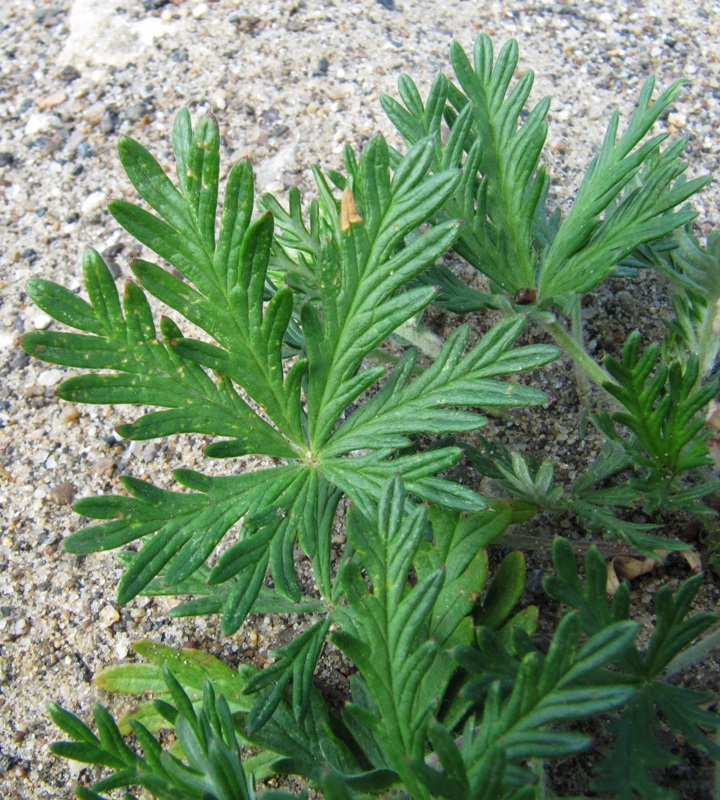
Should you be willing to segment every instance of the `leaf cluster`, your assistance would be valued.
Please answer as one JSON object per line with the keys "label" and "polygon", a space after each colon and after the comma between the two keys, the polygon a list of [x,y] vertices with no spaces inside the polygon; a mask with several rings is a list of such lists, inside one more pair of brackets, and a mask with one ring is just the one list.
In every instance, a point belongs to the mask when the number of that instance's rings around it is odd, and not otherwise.
{"label": "leaf cluster", "polygon": [[[679,159],[687,142],[681,139],[661,150],[666,134],[659,134],[643,142],[653,124],[674,100],[683,82],[678,80],[652,102],[654,79],[646,80],[625,130],[619,135],[619,113],[613,112],[600,151],[590,164],[567,217],[561,220],[559,211],[548,212],[545,207],[550,181],[540,160],[547,133],[548,97],[524,113],[534,80],[533,71],[525,71],[514,86],[510,87],[518,68],[518,45],[511,39],[495,57],[491,39],[483,33],[476,40],[471,60],[457,42],[451,48],[451,61],[458,85],[439,75],[424,102],[410,76],[402,75],[397,86],[401,102],[385,95],[381,99],[385,112],[409,145],[430,134],[436,141],[435,169],[463,166],[463,178],[438,217],[461,218],[465,223],[454,249],[490,280],[492,289],[517,303],[567,307],[568,299],[595,287],[643,243],[658,240],[688,222],[694,215],[687,207],[676,210],[709,179],[681,180],[686,167]],[[461,313],[500,302],[462,285],[445,271],[443,304]],[[451,130],[444,143],[440,132],[443,123]]]}
{"label": "leaf cluster", "polygon": [[[117,593],[123,604],[142,592],[172,588],[175,595],[198,594],[174,612],[180,614],[223,612],[223,630],[234,633],[258,600],[268,571],[275,591],[263,593],[265,606],[274,598],[276,611],[303,600],[294,565],[295,544],[312,560],[319,592],[328,603],[338,594],[331,572],[330,541],[333,513],[343,493],[361,507],[378,500],[387,477],[399,472],[415,497],[454,509],[481,510],[486,502],[469,489],[437,476],[461,458],[457,446],[403,456],[412,435],[472,431],[487,422],[475,409],[536,404],[545,396],[535,389],[499,379],[549,362],[557,351],[545,344],[511,348],[523,329],[523,320],[508,320],[468,350],[468,328],[460,327],[443,347],[435,363],[413,380],[416,356],[409,350],[389,375],[383,365],[367,365],[366,359],[394,330],[428,305],[436,293],[431,287],[407,288],[407,284],[446,251],[458,233],[453,220],[419,231],[461,179],[457,169],[430,176],[433,142],[424,139],[391,169],[388,147],[380,136],[373,139],[356,162],[340,208],[330,196],[324,199],[335,229],[310,256],[318,284],[318,296],[273,286],[268,271],[273,249],[284,247],[273,235],[273,218],[268,212],[253,221],[253,175],[248,161],[241,161],[230,170],[218,231],[219,135],[215,120],[205,120],[193,132],[187,110],[178,114],[173,135],[179,185],[177,189],[154,158],[136,141],[120,140],[122,164],[142,199],[157,213],[125,201],[114,201],[109,208],[120,224],[174,268],[137,260],[121,301],[107,266],[95,251],[87,251],[83,265],[89,302],[47,280],[30,281],[27,292],[44,311],[80,334],[51,330],[31,333],[22,340],[25,350],[52,363],[94,371],[65,380],[57,392],[62,399],[79,402],[152,405],[161,407],[119,427],[120,434],[134,440],[194,432],[214,438],[203,450],[212,459],[255,454],[285,462],[258,472],[215,477],[178,469],[174,478],[190,492],[170,492],[130,477],[122,479],[127,495],[80,500],[77,512],[103,522],[68,537],[64,547],[75,554],[113,549],[141,540],[141,550],[123,558],[126,568]],[[148,294],[184,318],[189,329],[164,316],[157,332]],[[233,542],[211,567],[212,554],[232,530]],[[371,388],[376,393],[355,415],[346,413]],[[299,355],[288,361],[285,340],[302,345]]]}
{"label": "leaf cluster", "polygon": [[[469,58],[457,43],[450,52],[456,83],[439,75],[425,102],[408,75],[399,79],[400,102],[383,96],[382,104],[408,145],[403,155],[376,135],[359,155],[344,148],[344,173],[313,170],[318,196],[304,213],[299,191],[290,191],[288,207],[266,195],[256,216],[252,167],[245,159],[231,167],[221,199],[218,126],[211,117],[193,129],[187,109],[178,115],[173,132],[177,186],[142,145],[125,137],[119,144],[121,161],[142,202],[112,201],[109,209],[119,224],[157,256],[157,263],[138,259],[121,293],[100,254],[90,249],[83,260],[87,300],[48,280],[31,280],[27,292],[40,308],[72,331],[50,329],[26,335],[22,346],[35,357],[79,371],[57,390],[61,400],[141,406],[140,415],[117,429],[134,441],[189,433],[205,437],[204,456],[231,463],[225,476],[178,469],[176,492],[125,475],[120,494],[81,499],[75,510],[97,522],[64,540],[72,554],[121,549],[120,603],[145,593],[187,597],[172,615],[221,614],[224,633],[237,632],[249,613],[308,614],[303,632],[275,653],[268,668],[231,670],[210,656],[142,641],[135,648],[147,662],[108,668],[97,679],[108,690],[156,696],[117,724],[103,707],[94,708],[98,736],[71,714],[51,704],[50,715],[73,740],[52,746],[58,755],[110,768],[114,773],[77,796],[100,799],[103,792],[140,787],[160,798],[253,799],[256,781],[270,774],[300,774],[332,800],[352,800],[395,791],[415,800],[543,797],[543,764],[586,750],[592,741],[574,728],[578,720],[612,713],[615,745],[596,770],[595,787],[623,798],[664,796],[650,774],[675,762],[649,735],[663,723],[716,760],[720,751],[704,729],[718,728],[717,717],[702,707],[710,697],[663,682],[663,672],[715,619],[709,613],[687,618],[700,578],[656,595],[657,626],[645,651],[638,649],[626,588],[607,603],[602,558],[591,549],[581,582],[569,543],[557,540],[548,594],[569,606],[546,652],[534,641],[537,608],[514,612],[525,578],[524,557],[511,552],[488,583],[487,545],[539,507],[576,514],[588,528],[620,535],[641,551],[675,546],[625,518],[624,509],[705,511],[700,500],[720,487],[702,474],[710,460],[700,412],[718,390],[710,376],[719,343],[713,325],[719,291],[715,237],[702,250],[684,228],[694,215],[684,203],[707,179],[684,180],[683,142],[647,134],[681,89],[678,81],[653,100],[654,81],[647,80],[623,132],[616,112],[566,217],[546,207],[551,183],[541,163],[550,100],[525,111],[534,79],[528,71],[515,82],[519,50],[512,40],[495,56],[489,37],[480,35]],[[529,319],[546,329],[619,406],[594,418],[609,441],[589,469],[567,490],[555,484],[553,465],[514,453],[488,439],[465,451],[474,465],[514,497],[490,502],[446,473],[465,455],[454,439],[481,430],[488,414],[544,402],[546,395],[514,377],[556,359],[557,347],[518,343]],[[607,277],[637,266],[654,266],[676,285],[675,312],[664,344],[641,351],[639,334],[630,334],[621,357],[597,366],[582,348],[578,297]],[[313,683],[317,661],[329,640],[352,661],[351,698],[340,714],[330,709]],[[493,307],[505,315],[475,342],[464,324],[440,342],[422,329],[421,315],[431,303],[458,313]],[[487,293],[468,287],[437,261],[452,248],[489,279]],[[384,346],[389,337],[424,347],[393,355]],[[297,558],[311,561],[315,586],[300,583]],[[173,728],[177,743],[164,752],[155,733]],[[335,536],[341,502],[348,505],[340,547]],[[261,471],[243,471],[248,454],[263,460]],[[571,332],[556,317],[557,309],[572,314]],[[136,752],[121,736],[131,729],[141,747]],[[261,751],[244,759],[247,744]]]}
{"label": "leaf cluster", "polygon": [[[598,791],[611,793],[622,800],[638,798],[667,798],[673,795],[658,787],[649,772],[676,764],[679,756],[660,746],[652,733],[666,724],[690,745],[717,760],[720,756],[720,747],[706,732],[720,729],[720,717],[704,708],[713,693],[688,689],[663,681],[663,673],[686,647],[718,621],[715,613],[703,612],[687,618],[691,605],[700,587],[702,576],[698,575],[683,582],[675,593],[667,586],[660,587],[655,598],[655,628],[643,653],[637,646],[630,647],[615,663],[618,671],[613,678],[635,687],[635,692],[620,715],[613,722],[611,728],[616,737],[612,751],[596,767],[594,786]],[[559,538],[554,545],[554,561],[557,574],[546,579],[546,590],[550,596],[578,611],[584,633],[593,635],[629,618],[630,597],[627,585],[622,585],[610,603],[606,594],[606,567],[598,549],[591,548],[585,558],[585,586],[578,579],[577,566],[570,545]],[[638,735],[638,730],[646,731],[647,735]]]}
{"label": "leaf cluster", "polygon": [[[698,485],[683,489],[678,480],[679,476],[712,464],[707,445],[710,433],[699,413],[718,392],[718,383],[712,380],[699,388],[699,360],[693,354],[683,362],[673,361],[668,366],[660,363],[660,346],[651,344],[642,354],[640,333],[634,332],[626,342],[620,362],[609,356],[604,364],[615,382],[606,384],[606,390],[622,405],[623,411],[612,414],[600,411],[596,423],[609,440],[622,448],[640,475],[628,482],[648,510],[677,507],[703,514],[703,507],[695,501],[720,488],[719,481],[703,481]],[[617,429],[617,423],[630,430],[631,437],[622,436]]]}
{"label": "leaf cluster", "polygon": [[[583,584],[569,543],[556,539],[554,557],[557,574],[545,582],[549,595],[573,609],[562,618],[547,652],[540,652],[524,626],[464,628],[473,603],[457,599],[468,579],[463,563],[491,533],[456,517],[453,526],[446,517],[433,526],[435,555],[451,554],[446,569],[426,569],[434,562],[424,538],[428,514],[422,507],[406,513],[407,493],[398,478],[388,488],[373,521],[354,511],[349,523],[356,554],[342,574],[350,603],[337,612],[334,640],[360,669],[352,681],[352,699],[340,716],[328,710],[316,689],[298,717],[294,692],[285,692],[266,719],[259,719],[244,696],[265,690],[264,673],[245,666],[238,674],[205,654],[179,653],[147,642],[138,648],[153,664],[130,664],[105,670],[99,682],[108,688],[138,694],[152,689],[160,695],[128,719],[145,755],[141,756],[122,741],[120,730],[101,706],[94,709],[99,738],[70,713],[51,705],[52,718],[74,741],[52,745],[56,754],[112,768],[114,775],[77,794],[89,798],[118,787],[141,785],[158,797],[253,798],[251,773],[261,777],[266,771],[304,775],[324,791],[328,800],[374,796],[400,784],[408,797],[456,800],[533,797],[538,776],[532,765],[574,755],[590,746],[590,737],[571,728],[575,721],[621,709],[613,721],[614,747],[595,769],[595,788],[623,798],[668,796],[653,782],[648,771],[674,764],[678,757],[662,749],[648,733],[665,721],[691,745],[720,759],[720,749],[704,731],[720,727],[719,717],[702,708],[711,695],[663,682],[662,675],[681,651],[717,620],[711,613],[687,617],[701,577],[690,578],[674,593],[666,586],[656,596],[657,625],[644,652],[636,643],[637,625],[629,620],[629,592],[624,585],[609,603],[605,591],[605,563],[595,547],[587,552]],[[178,741],[174,753],[161,753],[153,733],[162,722],[174,728]],[[240,763],[238,748],[248,741],[263,748],[265,757]],[[504,622],[507,615],[486,598],[486,621]],[[411,565],[418,566],[418,582],[411,586],[406,579]],[[203,677],[207,681],[201,701],[196,686]],[[211,686],[227,689],[230,703]]]}

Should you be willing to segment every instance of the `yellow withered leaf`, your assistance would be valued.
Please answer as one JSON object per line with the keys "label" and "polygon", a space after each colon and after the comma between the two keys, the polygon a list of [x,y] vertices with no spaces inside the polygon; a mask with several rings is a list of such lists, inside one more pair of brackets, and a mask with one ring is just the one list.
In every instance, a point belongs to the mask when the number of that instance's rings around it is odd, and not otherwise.
{"label": "yellow withered leaf", "polygon": [[353,193],[349,186],[346,186],[342,194],[341,203],[341,230],[344,234],[349,231],[351,224],[359,223],[363,221],[361,216],[358,214]]}

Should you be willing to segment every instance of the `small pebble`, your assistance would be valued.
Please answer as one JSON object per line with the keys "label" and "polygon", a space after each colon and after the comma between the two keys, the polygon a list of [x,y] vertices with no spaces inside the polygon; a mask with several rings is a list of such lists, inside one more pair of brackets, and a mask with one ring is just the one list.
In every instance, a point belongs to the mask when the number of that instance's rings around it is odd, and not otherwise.
{"label": "small pebble", "polygon": [[103,457],[92,465],[91,470],[96,473],[102,475],[111,475],[115,467],[115,460],[110,457]]}
{"label": "small pebble", "polygon": [[80,209],[83,216],[88,216],[96,212],[105,206],[107,199],[106,194],[102,191],[94,191],[85,199],[81,205]]}
{"label": "small pebble", "polygon": [[667,120],[669,124],[677,128],[683,128],[687,125],[687,121],[686,117],[682,114],[677,112],[671,112],[668,116]]}
{"label": "small pebble", "polygon": [[44,110],[56,107],[56,106],[60,105],[67,100],[67,94],[62,91],[57,91],[38,100],[36,104],[40,110]]}
{"label": "small pebble", "polygon": [[69,481],[65,481],[53,487],[50,492],[50,499],[57,505],[62,506],[71,504],[76,493],[76,487]]}
{"label": "small pebble", "polygon": [[91,156],[93,153],[92,147],[85,141],[82,141],[77,147],[76,152],[79,157],[84,158]]}
{"label": "small pebble", "polygon": [[38,385],[46,388],[54,386],[61,382],[65,376],[65,373],[59,369],[53,368],[41,372],[38,377]]}
{"label": "small pebble", "polygon": [[32,323],[33,327],[37,330],[44,330],[48,328],[52,322],[52,318],[44,312],[42,312],[35,315],[32,319]]}
{"label": "small pebble", "polygon": [[146,444],[142,451],[141,458],[144,463],[148,463],[152,462],[160,451],[160,445],[157,441]]}
{"label": "small pebble", "polygon": [[107,134],[111,133],[116,129],[119,119],[117,114],[113,111],[107,110],[103,116],[100,123],[100,128],[103,133]]}
{"label": "small pebble", "polygon": [[79,418],[80,414],[76,406],[70,405],[65,409],[61,415],[61,422],[64,424],[68,424],[74,421]]}
{"label": "small pebble", "polygon": [[47,132],[60,125],[60,119],[55,115],[38,113],[30,115],[25,126],[25,131],[28,136],[34,136],[38,134]]}
{"label": "small pebble", "polygon": [[129,106],[125,112],[125,117],[132,122],[136,122],[140,120],[152,110],[151,106],[144,101],[140,101]]}
{"label": "small pebble", "polygon": [[66,65],[61,71],[58,76],[59,79],[65,82],[71,82],[79,78],[81,74],[77,68],[71,65]]}
{"label": "small pebble", "polygon": [[210,101],[214,111],[218,111],[225,110],[227,103],[227,94],[224,90],[220,89],[213,94],[210,98]]}
{"label": "small pebble", "polygon": [[85,118],[91,125],[96,126],[100,124],[106,112],[106,107],[104,103],[100,102],[96,102],[85,109],[84,114]]}
{"label": "small pebble", "polygon": [[100,626],[107,629],[120,620],[120,615],[117,609],[111,605],[106,605],[99,611],[98,620]]}

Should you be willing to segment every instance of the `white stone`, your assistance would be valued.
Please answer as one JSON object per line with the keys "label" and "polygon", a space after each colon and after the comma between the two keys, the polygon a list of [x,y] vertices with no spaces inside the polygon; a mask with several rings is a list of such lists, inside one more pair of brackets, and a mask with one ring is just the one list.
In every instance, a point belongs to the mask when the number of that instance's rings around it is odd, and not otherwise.
{"label": "white stone", "polygon": [[685,116],[681,113],[677,112],[671,112],[668,116],[667,120],[669,124],[674,126],[677,128],[682,128],[686,126],[687,120]]}
{"label": "white stone", "polygon": [[224,90],[220,89],[210,96],[210,101],[214,111],[218,111],[225,110],[227,103],[227,94]]}
{"label": "white stone", "polygon": [[131,21],[117,11],[116,4],[104,0],[74,0],[69,16],[70,33],[58,60],[60,65],[74,65],[85,64],[93,66],[110,65],[121,68],[136,60],[143,51],[151,46],[156,38],[175,32],[171,25],[155,17],[149,17],[139,21]]}
{"label": "white stone", "polygon": [[155,39],[163,36],[168,30],[167,24],[160,19],[153,17],[149,17],[137,23],[137,33],[139,40],[145,47],[149,47],[153,45]]}
{"label": "white stone", "polygon": [[84,217],[90,215],[101,209],[106,204],[107,198],[105,193],[101,191],[95,191],[90,194],[83,202],[81,205],[81,212]]}
{"label": "white stone", "polygon": [[129,649],[129,642],[127,636],[122,635],[118,637],[116,645],[116,652],[117,658],[121,661],[128,657]]}
{"label": "white stone", "polygon": [[49,114],[36,113],[30,115],[25,127],[25,131],[28,136],[32,136],[41,133],[47,132],[59,126],[60,120],[57,115]]}
{"label": "white stone", "polygon": [[33,317],[32,322],[33,327],[37,330],[44,330],[48,328],[52,321],[52,317],[43,312],[37,314]]}
{"label": "white stone", "polygon": [[281,181],[283,172],[291,171],[296,164],[298,149],[297,143],[293,143],[283,148],[274,156],[266,161],[257,168],[256,173],[256,182],[262,191],[277,191],[277,187],[270,189],[270,185]]}
{"label": "white stone", "polygon": [[101,610],[98,616],[98,621],[100,626],[107,629],[120,620],[120,614],[114,606],[110,605],[106,605]]}
{"label": "white stone", "polygon": [[59,383],[65,377],[65,373],[59,369],[53,368],[41,372],[38,377],[38,384],[43,387],[51,387]]}
{"label": "white stone", "polygon": [[202,16],[207,12],[208,8],[207,4],[201,3],[194,7],[192,13],[193,17],[198,18]]}

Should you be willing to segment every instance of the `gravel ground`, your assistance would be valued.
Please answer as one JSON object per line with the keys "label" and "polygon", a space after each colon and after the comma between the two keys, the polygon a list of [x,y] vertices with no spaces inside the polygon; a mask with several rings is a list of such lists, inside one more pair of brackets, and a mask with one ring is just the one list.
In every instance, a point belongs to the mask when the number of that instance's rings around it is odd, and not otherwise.
{"label": "gravel ground", "polygon": [[[520,41],[522,68],[537,71],[534,98],[553,95],[548,157],[559,203],[571,196],[615,106],[627,114],[645,77],[655,74],[661,87],[682,76],[691,81],[660,127],[689,138],[690,175],[717,171],[720,98],[720,5],[709,2],[679,3],[663,0],[622,2],[516,1],[466,2],[313,0],[255,2],[176,0],[0,1],[0,198],[0,387],[0,684],[0,798],[70,798],[76,773],[47,752],[56,735],[43,709],[49,699],[84,715],[101,694],[90,681],[101,667],[128,657],[131,641],[148,636],[177,647],[194,641],[233,664],[262,657],[272,643],[292,637],[292,622],[259,617],[236,637],[221,637],[214,621],[168,622],[166,602],[141,599],[119,609],[112,602],[119,571],[111,555],[71,557],[60,548],[63,538],[83,524],[70,508],[72,500],[111,490],[123,471],[169,487],[171,466],[202,468],[194,438],[156,443],[120,442],[112,431],[128,410],[102,407],[74,407],[57,401],[53,390],[69,371],[32,361],[16,346],[20,334],[54,324],[29,302],[23,287],[30,277],[49,277],[75,290],[80,286],[81,249],[90,244],[104,253],[120,278],[139,251],[104,209],[107,198],[134,197],[114,151],[119,135],[135,136],[163,162],[170,162],[170,129],[176,110],[187,105],[196,120],[212,109],[222,126],[224,167],[246,155],[255,163],[259,189],[281,193],[292,186],[311,189],[310,164],[340,169],[343,143],[361,146],[376,130],[392,135],[377,99],[381,92],[393,93],[399,73],[408,70],[425,92],[436,72],[447,69],[448,44],[455,38],[468,48],[481,30],[492,35],[497,45],[514,36]],[[694,203],[704,233],[720,225],[717,183],[711,183]],[[564,424],[558,413],[573,403],[560,395],[546,416],[552,423],[550,447]],[[345,680],[341,666],[330,661],[323,678],[341,689]],[[566,452],[578,441],[565,434]]]}

